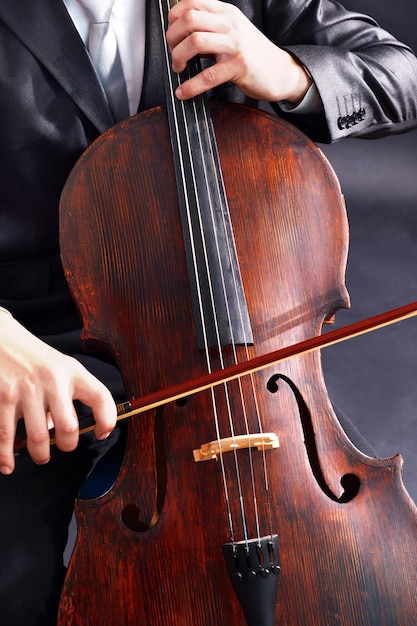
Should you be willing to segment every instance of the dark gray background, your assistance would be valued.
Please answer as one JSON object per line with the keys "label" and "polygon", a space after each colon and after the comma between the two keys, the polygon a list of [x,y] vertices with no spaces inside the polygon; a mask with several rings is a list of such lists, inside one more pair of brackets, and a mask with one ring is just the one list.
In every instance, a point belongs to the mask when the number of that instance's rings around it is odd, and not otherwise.
{"label": "dark gray background", "polygon": [[[351,239],[346,281],[351,298],[351,310],[337,312],[335,327],[341,326],[417,300],[417,131],[376,140],[347,140],[328,146],[321,146],[337,173],[346,199]],[[381,456],[389,456],[400,452],[404,460],[404,482],[411,496],[417,503],[417,317],[326,349],[322,355],[325,378],[331,399],[353,422]],[[381,25],[417,51],[417,6],[415,0],[400,0],[384,4],[379,0],[344,0],[343,4],[348,8],[372,15]]]}

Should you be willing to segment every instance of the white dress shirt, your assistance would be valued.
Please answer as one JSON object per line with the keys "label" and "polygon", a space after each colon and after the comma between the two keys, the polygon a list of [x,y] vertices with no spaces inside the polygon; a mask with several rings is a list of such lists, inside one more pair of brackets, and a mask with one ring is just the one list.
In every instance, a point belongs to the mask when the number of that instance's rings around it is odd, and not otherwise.
{"label": "white dress shirt", "polygon": [[[145,49],[145,22],[146,0],[115,0],[110,22],[116,37],[123,69],[128,95],[130,115],[137,113],[140,100],[143,80]],[[81,4],[78,0],[63,0],[68,12],[72,19],[84,43],[86,44],[88,35],[89,23]]]}

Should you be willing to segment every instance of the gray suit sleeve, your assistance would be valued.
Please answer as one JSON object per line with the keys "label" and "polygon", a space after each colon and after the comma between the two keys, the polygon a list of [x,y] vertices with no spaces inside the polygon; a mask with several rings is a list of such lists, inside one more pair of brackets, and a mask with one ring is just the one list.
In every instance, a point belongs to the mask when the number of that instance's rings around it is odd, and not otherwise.
{"label": "gray suit sleeve", "polygon": [[407,131],[417,127],[417,59],[411,50],[377,25],[373,18],[349,11],[333,0],[300,0],[276,1],[265,2],[268,28],[265,33],[278,45],[284,48],[304,65],[312,75],[323,104],[323,114],[315,116],[294,116],[283,114],[316,141],[329,142],[348,136],[370,138]]}

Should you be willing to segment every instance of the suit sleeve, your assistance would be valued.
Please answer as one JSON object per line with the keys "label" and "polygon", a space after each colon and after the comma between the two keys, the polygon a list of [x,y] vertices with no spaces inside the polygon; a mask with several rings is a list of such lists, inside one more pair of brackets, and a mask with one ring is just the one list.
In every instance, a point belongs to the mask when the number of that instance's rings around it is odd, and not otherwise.
{"label": "suit sleeve", "polygon": [[305,66],[313,78],[323,104],[324,115],[310,116],[283,114],[316,141],[328,143],[348,136],[374,138],[388,134],[404,132],[417,127],[417,59],[411,50],[377,25],[373,18],[349,11],[333,0],[302,0],[286,1],[270,0],[265,7],[266,23],[271,26],[264,31],[276,44],[284,48]]}

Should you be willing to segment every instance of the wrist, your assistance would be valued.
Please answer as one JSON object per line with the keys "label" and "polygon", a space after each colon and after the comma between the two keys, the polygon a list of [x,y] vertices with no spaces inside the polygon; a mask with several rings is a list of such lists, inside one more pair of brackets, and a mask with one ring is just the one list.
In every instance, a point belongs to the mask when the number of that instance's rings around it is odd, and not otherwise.
{"label": "wrist", "polygon": [[296,107],[303,99],[310,88],[313,84],[313,80],[307,69],[296,59],[291,55],[287,53],[289,57],[289,71],[288,76],[292,78],[288,81],[291,86],[289,93],[286,97],[282,99],[293,107]]}

